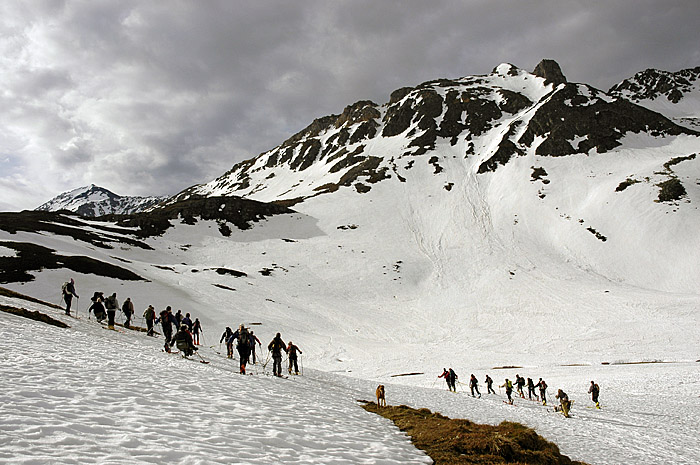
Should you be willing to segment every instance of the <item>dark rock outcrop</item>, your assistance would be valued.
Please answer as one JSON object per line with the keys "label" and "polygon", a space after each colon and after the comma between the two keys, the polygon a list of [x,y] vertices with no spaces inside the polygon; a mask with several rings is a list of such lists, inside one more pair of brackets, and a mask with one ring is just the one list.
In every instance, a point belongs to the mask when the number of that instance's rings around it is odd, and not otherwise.
{"label": "dark rock outcrop", "polygon": [[549,59],[544,59],[533,69],[533,74],[545,79],[545,84],[553,83],[555,87],[560,84],[568,82],[559,65],[556,61]]}

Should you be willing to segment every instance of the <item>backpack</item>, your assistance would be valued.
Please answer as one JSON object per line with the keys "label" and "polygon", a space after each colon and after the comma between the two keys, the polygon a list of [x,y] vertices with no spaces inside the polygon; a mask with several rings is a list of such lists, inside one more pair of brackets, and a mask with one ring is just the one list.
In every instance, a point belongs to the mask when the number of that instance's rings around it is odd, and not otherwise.
{"label": "backpack", "polygon": [[61,289],[63,294],[67,294],[69,293],[67,288],[69,283],[68,282],[64,282]]}
{"label": "backpack", "polygon": [[244,329],[240,332],[239,337],[239,344],[243,345],[244,346],[249,346],[250,344],[250,337],[247,329]]}
{"label": "backpack", "polygon": [[540,389],[542,390],[546,390],[548,386],[546,384],[543,379],[540,384]]}
{"label": "backpack", "polygon": [[513,388],[513,385],[511,381],[509,380],[508,380],[506,388],[511,389]]}

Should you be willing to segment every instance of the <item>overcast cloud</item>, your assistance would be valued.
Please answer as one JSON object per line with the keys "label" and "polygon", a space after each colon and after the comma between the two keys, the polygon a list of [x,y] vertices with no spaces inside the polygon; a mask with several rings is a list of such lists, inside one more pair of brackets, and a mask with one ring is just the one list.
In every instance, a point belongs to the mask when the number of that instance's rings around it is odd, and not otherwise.
{"label": "overcast cloud", "polygon": [[95,182],[121,195],[169,195],[222,174],[234,164],[276,146],[319,116],[341,112],[345,106],[363,98],[384,104],[394,89],[435,79],[487,73],[503,61],[531,71],[541,58],[557,59],[569,80],[589,83],[603,90],[645,68],[676,70],[700,65],[700,6],[696,0],[538,1],[357,0],[241,1],[226,0],[44,1],[6,0],[0,3],[0,210],[31,209],[62,192]]}

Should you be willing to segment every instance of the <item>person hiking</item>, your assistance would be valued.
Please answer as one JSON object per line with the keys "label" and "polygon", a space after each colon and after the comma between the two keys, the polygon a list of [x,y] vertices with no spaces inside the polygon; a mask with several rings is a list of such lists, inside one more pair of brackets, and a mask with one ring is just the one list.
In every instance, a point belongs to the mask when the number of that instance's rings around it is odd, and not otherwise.
{"label": "person hiking", "polygon": [[588,391],[591,394],[592,400],[597,408],[600,409],[599,400],[599,392],[600,390],[598,385],[593,381],[592,380]]}
{"label": "person hiking", "polygon": [[154,336],[154,321],[156,317],[155,314],[155,310],[153,306],[149,305],[147,309],[144,311],[143,316],[146,322],[147,326],[147,336]]}
{"label": "person hiking", "polygon": [[192,327],[193,341],[195,345],[200,345],[200,340],[199,336],[200,332],[203,332],[203,328],[202,330],[201,324],[198,318],[195,318],[195,320],[193,323]]}
{"label": "person hiking", "polygon": [[294,368],[294,374],[298,376],[299,372],[297,361],[297,352],[300,354],[304,353],[297,346],[293,344],[291,340],[290,340],[287,346],[287,351],[289,358],[289,364],[288,371],[290,375],[292,372],[292,368]]}
{"label": "person hiking", "polygon": [[116,313],[119,308],[119,305],[116,292],[110,296],[105,299],[105,307],[107,311],[108,321],[108,327],[114,330],[115,321],[115,317]]}
{"label": "person hiking", "polygon": [[517,387],[517,392],[521,398],[525,398],[524,392],[523,389],[526,383],[524,378],[519,376],[519,374],[516,374],[516,381],[515,383]]}
{"label": "person hiking", "polygon": [[486,382],[487,388],[487,394],[495,394],[495,392],[493,389],[492,384],[493,386],[493,381],[491,377],[488,375],[486,375],[485,384]]}
{"label": "person hiking", "polygon": [[233,339],[230,337],[234,334],[230,327],[226,327],[226,328],[220,339],[220,343],[225,340],[227,351],[227,358],[233,358]]}
{"label": "person hiking", "polygon": [[535,387],[534,383],[532,379],[528,377],[527,380],[528,396],[529,400],[532,400],[533,394],[537,400],[537,396],[535,393]]}
{"label": "person hiking", "polygon": [[102,292],[95,292],[91,299],[92,303],[88,310],[88,318],[91,311],[93,312],[98,322],[102,322],[106,317],[105,308],[103,304],[104,298]]}
{"label": "person hiking", "polygon": [[131,318],[134,313],[134,308],[133,304],[130,299],[130,297],[128,297],[124,302],[122,306],[122,311],[125,316],[126,319],[124,325],[125,329],[130,327]]}
{"label": "person hiking", "polygon": [[179,308],[174,316],[175,320],[175,328],[179,330],[183,317],[182,313],[180,309]]}
{"label": "person hiking", "polygon": [[572,402],[569,400],[568,396],[562,389],[558,389],[558,393],[554,397],[560,400],[560,405],[558,409],[555,406],[555,411],[561,411],[565,417],[569,417],[570,410]]}
{"label": "person hiking", "polygon": [[249,333],[250,337],[250,354],[252,357],[253,364],[256,364],[256,342],[261,348],[261,341],[254,335],[254,331],[251,330]]}
{"label": "person hiking", "polygon": [[538,387],[540,392],[540,401],[541,399],[543,405],[547,405],[546,402],[546,390],[548,386],[547,385],[545,381],[541,378],[539,378],[539,382],[534,387]]}
{"label": "person hiking", "polygon": [[440,378],[445,378],[449,391],[453,391],[456,392],[456,380],[458,377],[451,367],[449,370],[443,367],[443,373],[437,377]]}
{"label": "person hiking", "polygon": [[190,317],[190,313],[186,313],[185,317],[182,319],[181,324],[182,325],[183,324],[187,326],[189,331],[191,332],[193,323]]}
{"label": "person hiking", "polygon": [[73,297],[75,296],[78,300],[79,298],[76,292],[75,287],[75,283],[72,277],[69,282],[64,283],[62,286],[62,297],[66,305],[65,314],[70,316],[70,311]]}
{"label": "person hiking", "polygon": [[156,324],[159,321],[162,327],[163,335],[165,340],[164,344],[170,347],[170,342],[172,338],[172,333],[173,327],[171,318],[172,314],[170,306],[167,306],[165,310],[161,311],[158,320],[156,320]]}
{"label": "person hiking", "polygon": [[512,405],[513,404],[513,400],[511,396],[512,395],[513,387],[513,383],[507,378],[506,377],[504,384],[499,386],[500,387],[505,387],[506,393],[508,399],[508,403]]}
{"label": "person hiking", "polygon": [[246,367],[250,353],[250,336],[248,331],[242,323],[238,329],[230,336],[231,344],[233,344],[233,340],[237,340],[236,348],[239,354],[240,366],[240,374],[246,374]]}
{"label": "person hiking", "polygon": [[287,349],[285,344],[281,338],[279,331],[275,337],[268,345],[268,350],[272,353],[273,365],[273,375],[279,377],[281,376],[281,369],[282,351],[284,350],[286,354]]}
{"label": "person hiking", "polygon": [[478,398],[482,397],[478,389],[478,381],[474,374],[471,374],[470,383],[469,382],[472,397],[475,397],[475,391],[478,396]]}
{"label": "person hiking", "polygon": [[193,355],[194,351],[198,350],[193,343],[192,337],[187,326],[188,325],[181,325],[179,329],[175,335],[173,339],[176,346],[179,351],[186,357]]}

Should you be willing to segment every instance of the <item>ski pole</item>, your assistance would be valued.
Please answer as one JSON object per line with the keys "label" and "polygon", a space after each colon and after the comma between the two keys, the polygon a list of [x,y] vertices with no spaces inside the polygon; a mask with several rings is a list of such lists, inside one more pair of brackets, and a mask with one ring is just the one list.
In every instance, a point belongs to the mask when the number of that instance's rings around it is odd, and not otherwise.
{"label": "ski pole", "polygon": [[303,362],[303,356],[304,355],[300,354],[300,358],[299,356],[301,367],[301,371],[302,377],[304,373]]}

